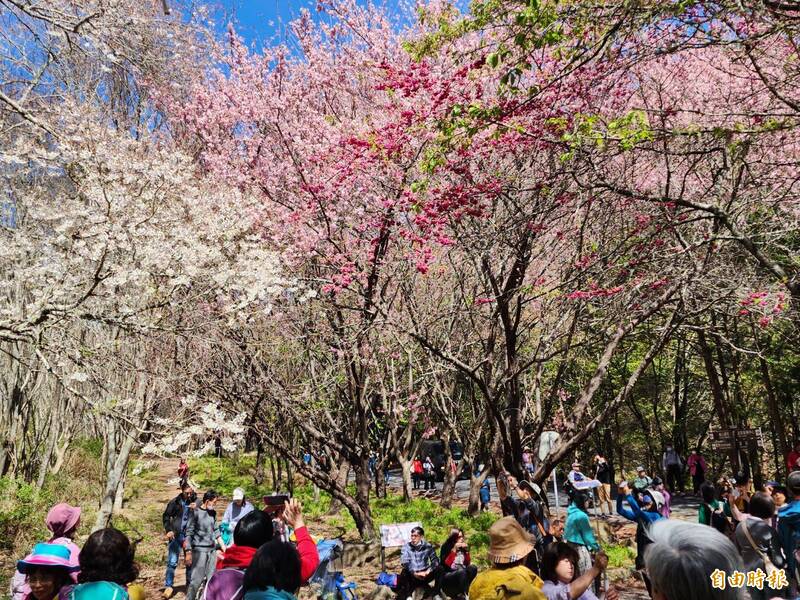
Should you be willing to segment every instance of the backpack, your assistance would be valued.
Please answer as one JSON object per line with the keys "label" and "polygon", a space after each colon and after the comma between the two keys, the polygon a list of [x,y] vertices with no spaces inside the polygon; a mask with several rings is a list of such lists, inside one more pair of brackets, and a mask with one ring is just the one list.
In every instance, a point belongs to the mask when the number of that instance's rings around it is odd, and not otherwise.
{"label": "backpack", "polygon": [[748,542],[751,547],[763,561],[765,566],[764,570],[766,571],[768,577],[772,580],[775,576],[773,573],[779,570],[772,561],[768,553],[763,552],[753,538],[749,530],[746,517],[741,523],[741,526]]}
{"label": "backpack", "polygon": [[352,582],[346,582],[342,572],[334,572],[327,574],[323,582],[322,589],[318,597],[324,600],[356,600],[357,597],[355,593],[356,584]]}
{"label": "backpack", "polygon": [[95,581],[72,586],[67,595],[68,600],[128,600],[129,596],[126,589],[116,583],[107,581]]}
{"label": "backpack", "polygon": [[703,504],[710,513],[709,521],[709,525],[721,533],[730,538],[733,532],[733,525],[721,509],[714,510],[710,504],[705,503]]}

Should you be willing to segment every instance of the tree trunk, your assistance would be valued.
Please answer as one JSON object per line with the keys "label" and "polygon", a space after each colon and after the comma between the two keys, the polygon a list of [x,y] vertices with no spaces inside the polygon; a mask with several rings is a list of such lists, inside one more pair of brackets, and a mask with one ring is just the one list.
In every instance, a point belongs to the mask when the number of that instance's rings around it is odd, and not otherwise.
{"label": "tree trunk", "polygon": [[442,496],[440,504],[443,508],[447,509],[451,508],[455,492],[455,488],[456,476],[451,468],[452,458],[452,452],[450,446],[450,435],[447,431],[442,439],[444,446],[444,466]]}
{"label": "tree trunk", "polygon": [[264,468],[265,456],[263,444],[260,440],[257,444],[257,450],[255,470],[253,477],[255,486],[258,487],[262,485],[265,478],[265,470]]}
{"label": "tree trunk", "polygon": [[[346,488],[347,481],[350,469],[350,465],[345,460],[337,467],[338,473],[335,479],[336,485],[344,489]],[[343,505],[341,501],[334,496],[332,496],[330,505],[327,514],[330,515],[335,515],[339,513]]]}
{"label": "tree trunk", "polygon": [[135,437],[132,435],[128,435],[116,455],[116,459],[107,473],[107,479],[103,495],[92,532],[109,526],[113,513],[115,500],[117,491],[126,472],[130,455],[135,443]]}
{"label": "tree trunk", "polygon": [[759,361],[762,378],[766,394],[766,398],[772,426],[774,434],[774,444],[781,458],[788,456],[788,449],[786,443],[785,428],[780,409],[777,402],[772,384],[768,363],[763,357],[759,357]]}
{"label": "tree trunk", "polygon": [[401,469],[403,499],[407,502],[411,500],[413,493],[413,484],[411,474],[412,461],[409,461],[397,455],[397,459]]}
{"label": "tree trunk", "polygon": [[385,468],[383,462],[379,462],[375,468],[375,479],[376,497],[381,498],[387,498],[387,487],[385,479]]}
{"label": "tree trunk", "polygon": [[355,469],[356,485],[356,490],[355,503],[357,504],[358,510],[354,513],[350,506],[347,507],[356,522],[356,525],[362,538],[366,542],[371,542],[375,537],[375,529],[371,514],[371,510],[369,502],[371,488],[367,458],[362,458],[362,465],[357,465]]}
{"label": "tree trunk", "polygon": [[[476,476],[473,468],[470,468],[470,483],[468,506],[468,514],[472,517],[474,517],[480,513],[480,490],[490,471],[489,465],[485,465],[483,470]],[[474,464],[470,464],[470,467],[474,467]]]}

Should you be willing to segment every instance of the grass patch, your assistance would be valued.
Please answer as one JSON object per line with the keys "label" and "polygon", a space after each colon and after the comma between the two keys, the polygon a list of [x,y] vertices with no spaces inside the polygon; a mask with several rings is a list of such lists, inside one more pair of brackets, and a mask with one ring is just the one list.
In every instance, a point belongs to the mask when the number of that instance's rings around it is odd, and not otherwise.
{"label": "grass patch", "polygon": [[635,548],[629,546],[619,545],[607,545],[603,544],[603,549],[609,558],[609,567],[614,568],[626,568],[632,566],[635,560],[636,554]]}
{"label": "grass patch", "polygon": [[[484,560],[489,543],[487,530],[498,516],[487,512],[471,518],[464,510],[458,508],[444,509],[437,503],[425,498],[415,498],[408,502],[404,501],[401,495],[390,493],[387,498],[372,498],[370,502],[373,519],[377,527],[384,524],[418,521],[422,523],[428,540],[435,545],[440,545],[447,537],[453,527],[461,528],[466,533],[474,560]],[[255,469],[255,455],[240,455],[221,459],[210,457],[189,458],[190,476],[202,490],[212,488],[229,497],[235,487],[242,487],[250,498],[254,498],[258,507],[262,495],[274,492],[268,485],[254,486],[252,475]],[[355,532],[355,522],[344,508],[338,515],[327,516],[331,496],[321,490],[318,500],[314,500],[313,485],[306,483],[295,487],[294,496],[302,502],[307,519],[313,534],[314,520],[324,520],[327,525],[346,533]]]}

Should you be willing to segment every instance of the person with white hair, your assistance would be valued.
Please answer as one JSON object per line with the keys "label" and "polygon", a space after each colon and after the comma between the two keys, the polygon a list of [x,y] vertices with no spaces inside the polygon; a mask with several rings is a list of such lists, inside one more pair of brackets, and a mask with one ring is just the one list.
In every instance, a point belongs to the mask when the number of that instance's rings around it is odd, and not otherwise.
{"label": "person with white hair", "polygon": [[[749,597],[746,588],[727,585],[727,577],[735,572],[744,573],[743,563],[735,546],[727,537],[715,530],[697,523],[663,519],[651,524],[649,531],[650,543],[645,552],[645,564],[652,588],[652,599],[657,600],[745,600]],[[723,585],[715,587],[713,582],[724,574]]]}

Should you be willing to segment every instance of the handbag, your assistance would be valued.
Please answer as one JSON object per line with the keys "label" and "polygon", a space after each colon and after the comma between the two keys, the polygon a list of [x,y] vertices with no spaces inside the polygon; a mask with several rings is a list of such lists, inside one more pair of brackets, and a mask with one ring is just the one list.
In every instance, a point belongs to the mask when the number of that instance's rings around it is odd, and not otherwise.
{"label": "handbag", "polygon": [[753,550],[758,554],[760,558],[764,561],[766,574],[770,578],[775,577],[771,574],[780,570],[774,564],[766,553],[764,553],[754,540],[749,530],[746,517],[741,523],[746,537]]}

